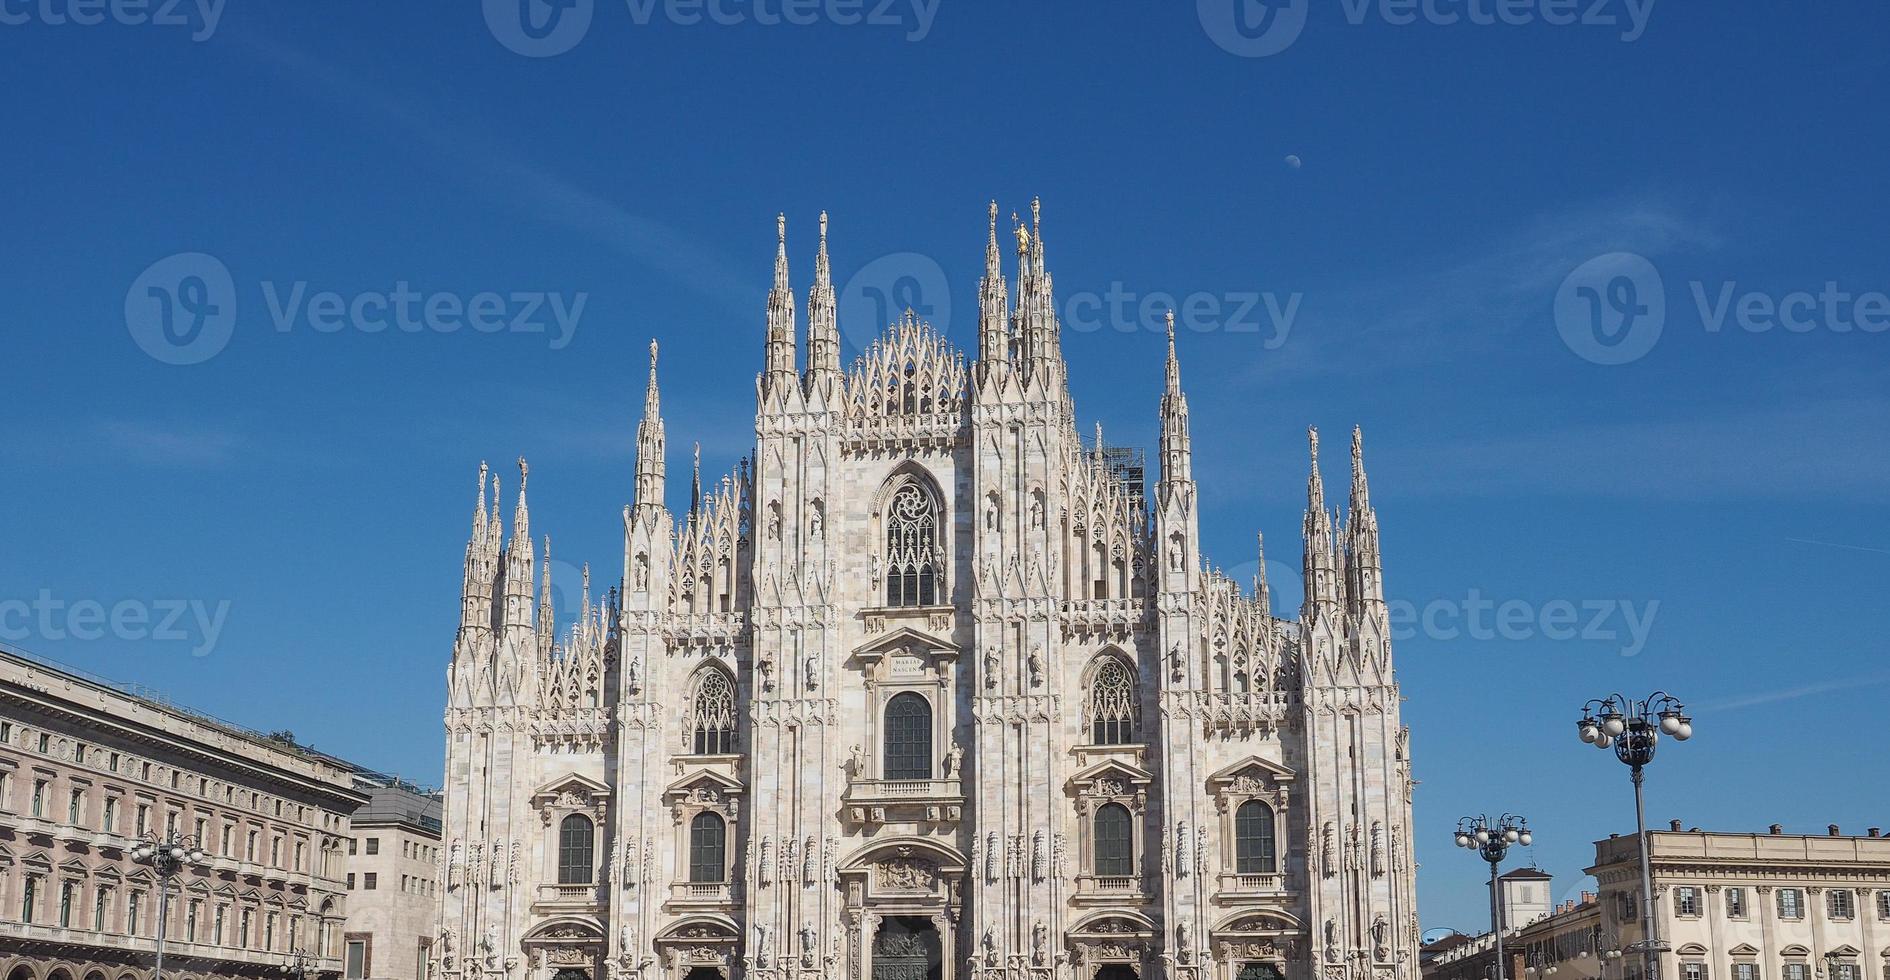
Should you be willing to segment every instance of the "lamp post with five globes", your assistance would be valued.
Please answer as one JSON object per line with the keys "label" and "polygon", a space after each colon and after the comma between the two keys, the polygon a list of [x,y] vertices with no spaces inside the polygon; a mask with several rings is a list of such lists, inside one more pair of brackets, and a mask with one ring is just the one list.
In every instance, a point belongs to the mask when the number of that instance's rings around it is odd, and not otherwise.
{"label": "lamp post with five globes", "polygon": [[156,960],[154,980],[163,980],[163,968],[170,881],[187,866],[202,863],[205,857],[196,837],[179,835],[174,831],[162,837],[153,832],[145,835],[130,851],[132,858],[139,863],[149,864],[159,879],[160,895],[158,919]]}
{"label": "lamp post with five globes", "polygon": [[1505,975],[1499,870],[1500,863],[1513,843],[1529,847],[1534,841],[1525,818],[1505,813],[1494,823],[1486,816],[1464,817],[1460,819],[1454,840],[1457,845],[1477,852],[1490,866],[1491,913],[1496,962],[1493,980],[1504,980]]}
{"label": "lamp post with five globes", "polygon": [[1644,767],[1653,760],[1661,734],[1672,736],[1676,741],[1687,741],[1692,735],[1691,718],[1685,714],[1684,705],[1666,692],[1659,692],[1639,701],[1619,694],[1587,702],[1577,726],[1580,740],[1605,750],[1612,748],[1617,758],[1630,767],[1634,791],[1642,886],[1641,904],[1643,939],[1625,948],[1643,954],[1644,980],[1659,980],[1660,954],[1668,947],[1659,940],[1651,876],[1649,842],[1645,824],[1644,792]]}

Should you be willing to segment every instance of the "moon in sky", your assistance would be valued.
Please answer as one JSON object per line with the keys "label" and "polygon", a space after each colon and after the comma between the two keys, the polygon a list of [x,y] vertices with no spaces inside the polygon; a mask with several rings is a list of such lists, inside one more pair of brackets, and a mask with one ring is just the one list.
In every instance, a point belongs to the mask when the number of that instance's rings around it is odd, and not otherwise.
{"label": "moon in sky", "polygon": [[1303,166],[1303,162],[1298,155],[1288,155],[1284,161],[1286,165],[1295,170],[1299,169]]}

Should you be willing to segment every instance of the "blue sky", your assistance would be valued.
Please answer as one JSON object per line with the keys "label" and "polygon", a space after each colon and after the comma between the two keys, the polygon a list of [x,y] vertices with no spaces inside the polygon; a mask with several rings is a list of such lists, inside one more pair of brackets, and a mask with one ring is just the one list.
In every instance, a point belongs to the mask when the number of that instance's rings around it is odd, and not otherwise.
{"label": "blue sky", "polygon": [[[1596,840],[1632,821],[1625,771],[1574,740],[1572,721],[1588,696],[1668,687],[1693,704],[1700,736],[1655,763],[1650,816],[1724,829],[1857,830],[1890,818],[1865,774],[1881,770],[1890,574],[1890,335],[1858,329],[1890,284],[1886,244],[1885,10],[1879,3],[1654,5],[1631,41],[1625,0],[1600,8],[1622,24],[1496,23],[1397,23],[1397,8],[1317,3],[1284,51],[1244,58],[1210,3],[940,4],[895,25],[767,24],[745,3],[742,24],[681,23],[664,9],[600,0],[581,39],[554,57],[515,54],[473,5],[233,5],[194,25],[61,22],[65,0],[6,1],[0,39],[7,108],[0,303],[10,360],[0,445],[0,601],[181,609],[185,640],[92,635],[69,614],[0,621],[12,643],[425,782],[438,779],[443,681],[476,464],[531,457],[533,517],[561,560],[615,565],[648,338],[661,337],[673,476],[699,439],[708,473],[729,470],[749,439],[775,212],[787,212],[798,296],[804,301],[816,213],[830,210],[836,278],[865,296],[918,297],[958,343],[972,343],[987,199],[1015,211],[1041,194],[1051,270],[1084,325],[1065,331],[1081,426],[1153,448],[1161,341],[1151,324],[1108,303],[1195,299],[1181,339],[1211,555],[1246,576],[1257,529],[1269,534],[1282,605],[1293,600],[1308,423],[1328,432],[1328,481],[1343,480],[1343,432],[1364,425],[1392,596],[1418,620],[1396,649],[1414,743],[1424,925],[1474,929],[1484,918],[1478,867],[1445,840],[1461,813],[1519,811],[1539,828],[1532,855],[1572,894]],[[401,289],[442,304],[486,303],[549,332],[365,330],[366,312],[331,329],[310,298],[329,291],[360,312]],[[200,364],[152,354],[156,282],[179,318],[213,305],[228,337]],[[852,343],[870,318],[842,311]]]}

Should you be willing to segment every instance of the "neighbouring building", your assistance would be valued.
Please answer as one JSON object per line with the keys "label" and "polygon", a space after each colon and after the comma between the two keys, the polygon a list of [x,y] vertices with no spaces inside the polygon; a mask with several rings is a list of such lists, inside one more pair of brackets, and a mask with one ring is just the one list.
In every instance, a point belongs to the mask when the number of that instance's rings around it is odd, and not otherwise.
{"label": "neighbouring building", "polygon": [[166,976],[186,980],[275,977],[298,948],[313,954],[312,970],[331,977],[340,975],[346,895],[343,879],[350,814],[365,801],[346,767],[297,747],[41,661],[0,650],[0,976],[8,980],[145,980],[153,971],[161,904],[160,880],[130,852],[142,836],[178,834],[198,840],[207,857],[171,879],[166,927]]}
{"label": "neighbouring building", "polygon": [[[1819,836],[1786,835],[1778,825],[1761,834],[1681,830],[1677,820],[1669,830],[1648,833],[1657,927],[1667,951],[1661,955],[1660,980],[1890,980],[1890,842],[1873,827],[1865,836],[1843,836],[1835,825]],[[1638,837],[1628,834],[1596,842],[1596,864],[1588,870],[1600,884],[1599,892],[1557,907],[1551,915],[1505,933],[1508,980],[1645,980],[1642,955],[1630,948],[1643,937]],[[1425,959],[1424,980],[1487,980],[1494,976],[1494,945],[1487,934],[1441,945]]]}
{"label": "neighbouring building", "polygon": [[[620,555],[576,622],[557,624],[526,504],[523,460],[508,534],[497,479],[481,467],[446,695],[445,883],[435,960],[440,980],[1124,980],[1416,980],[1418,933],[1411,823],[1412,763],[1393,666],[1376,520],[1355,429],[1343,517],[1326,495],[1314,433],[1300,541],[1305,599],[1294,619],[1274,615],[1263,576],[1245,591],[1201,553],[1201,497],[1171,318],[1164,371],[1120,380],[1120,398],[1146,397],[1160,433],[1154,473],[1078,428],[1037,209],[1002,236],[992,205],[973,353],[968,358],[908,310],[844,369],[824,217],[801,334],[782,227],[764,316],[757,315],[756,444],[732,474],[692,480],[686,511],[666,506],[668,450],[653,344]],[[1013,293],[999,242],[1016,238]]]}
{"label": "neighbouring building", "polygon": [[[1820,836],[1785,835],[1776,824],[1768,834],[1682,831],[1677,820],[1669,830],[1649,833],[1659,937],[1673,949],[1662,957],[1662,980],[1887,980],[1885,956],[1890,956],[1890,841],[1873,828],[1866,836],[1843,836],[1836,825]],[[1588,870],[1599,882],[1606,930],[1625,945],[1641,939],[1641,921],[1636,908],[1641,886],[1636,837],[1629,835],[1597,842],[1596,865]],[[1623,957],[1624,980],[1640,980],[1642,971],[1637,957]]]}
{"label": "neighbouring building", "polygon": [[441,820],[439,795],[389,776],[357,771],[354,786],[368,796],[368,802],[352,814],[345,876],[349,894],[343,940],[343,980],[425,980],[430,947],[438,917]]}

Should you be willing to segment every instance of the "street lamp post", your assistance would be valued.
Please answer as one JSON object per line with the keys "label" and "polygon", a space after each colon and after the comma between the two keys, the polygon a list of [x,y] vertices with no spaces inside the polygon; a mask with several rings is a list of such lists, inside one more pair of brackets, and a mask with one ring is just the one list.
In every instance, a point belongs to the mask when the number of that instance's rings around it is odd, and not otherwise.
{"label": "street lamp post", "polygon": [[1640,701],[1618,694],[1587,702],[1577,726],[1582,741],[1602,749],[1613,748],[1616,757],[1630,768],[1634,791],[1641,874],[1643,939],[1624,948],[1643,953],[1644,980],[1659,980],[1660,954],[1668,948],[1659,938],[1652,883],[1649,841],[1645,825],[1644,768],[1653,760],[1661,734],[1671,735],[1676,741],[1687,741],[1692,735],[1691,718],[1685,714],[1684,705],[1666,692],[1658,692]]}
{"label": "street lamp post", "polygon": [[163,973],[169,890],[172,879],[187,866],[201,863],[206,858],[196,837],[180,835],[173,831],[161,837],[154,832],[144,835],[130,852],[134,860],[151,866],[159,881],[160,895],[158,918],[156,962],[154,980],[163,980]]}
{"label": "street lamp post", "polygon": [[289,961],[278,966],[278,972],[295,980],[307,980],[316,959],[301,948],[291,949]]}
{"label": "street lamp post", "polygon": [[1505,813],[1494,823],[1486,816],[1465,817],[1460,819],[1454,838],[1456,845],[1477,852],[1490,867],[1491,915],[1496,961],[1494,980],[1505,980],[1505,972],[1499,866],[1512,844],[1532,845],[1533,837],[1525,818]]}

